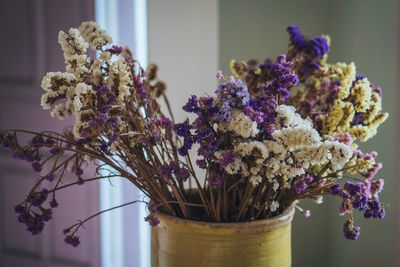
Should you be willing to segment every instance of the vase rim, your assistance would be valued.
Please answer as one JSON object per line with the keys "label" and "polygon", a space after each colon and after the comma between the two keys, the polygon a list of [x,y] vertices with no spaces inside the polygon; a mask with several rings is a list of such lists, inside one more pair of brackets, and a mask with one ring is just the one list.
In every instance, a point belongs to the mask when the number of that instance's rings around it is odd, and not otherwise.
{"label": "vase rim", "polygon": [[260,226],[261,227],[279,225],[286,224],[291,222],[293,218],[295,209],[295,205],[292,205],[285,209],[285,211],[278,215],[273,217],[259,220],[248,221],[244,222],[213,222],[193,220],[185,219],[173,216],[160,212],[159,211],[159,216],[161,221],[168,221],[174,223],[190,224],[194,226],[203,227],[218,228],[222,228],[245,227],[256,227]]}

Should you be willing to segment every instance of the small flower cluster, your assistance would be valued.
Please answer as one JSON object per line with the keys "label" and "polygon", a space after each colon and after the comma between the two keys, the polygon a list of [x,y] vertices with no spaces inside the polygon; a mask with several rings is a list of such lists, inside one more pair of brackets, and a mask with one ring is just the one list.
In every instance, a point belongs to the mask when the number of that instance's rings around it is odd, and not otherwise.
{"label": "small flower cluster", "polygon": [[[356,74],[354,64],[337,63],[333,64],[326,63],[330,40],[328,36],[304,37],[297,26],[288,26],[290,41],[288,53],[277,57],[276,61],[268,60],[260,64],[254,60],[246,62],[231,61],[231,71],[234,75],[226,78],[220,70],[215,77],[224,82],[217,88],[215,97],[203,97],[191,96],[183,109],[196,115],[195,121],[174,125],[177,135],[183,137],[182,151],[185,156],[195,142],[200,146],[198,151],[200,167],[207,169],[209,177],[219,182],[209,182],[211,186],[229,188],[241,181],[243,185],[243,195],[253,200],[250,204],[266,210],[253,213],[255,208],[242,206],[243,200],[232,213],[238,213],[236,219],[266,217],[281,213],[288,205],[301,198],[311,198],[321,203],[323,194],[338,195],[344,199],[340,214],[349,214],[350,220],[345,224],[344,231],[346,237],[352,239],[358,238],[359,228],[353,225],[352,209],[363,211],[366,218],[383,218],[384,214],[383,206],[379,201],[378,195],[383,185],[382,180],[372,181],[383,164],[375,162],[376,152],[364,153],[358,149],[356,141],[365,141],[375,135],[377,128],[387,117],[388,113],[382,113],[381,89],[371,84],[366,77]],[[346,173],[363,176],[362,190],[349,189],[353,183],[347,182],[342,185],[338,181]]]}
{"label": "small flower cluster", "polygon": [[[290,41],[288,52],[260,63],[254,60],[246,62],[231,61],[231,76],[218,71],[215,77],[221,81],[213,96],[190,96],[183,109],[195,118],[191,121],[175,122],[165,93],[166,85],[157,78],[157,65],[149,65],[145,71],[134,58],[129,50],[112,44],[111,37],[93,22],[84,22],[79,28],[59,33],[59,42],[64,53],[66,72],[48,72],[42,80],[43,95],[41,101],[42,108],[51,110],[51,116],[62,119],[73,116],[76,123],[62,133],[47,132],[9,131],[0,134],[0,144],[11,151],[14,158],[28,162],[39,176],[27,199],[15,207],[19,221],[25,224],[30,232],[38,235],[52,216],[52,209],[57,207],[56,193],[64,188],[113,177],[123,177],[139,188],[150,200],[147,206],[150,214],[144,218],[152,227],[159,224],[158,212],[187,219],[217,222],[236,222],[263,219],[278,215],[301,199],[308,198],[322,204],[323,194],[341,197],[340,215],[350,216],[342,228],[347,239],[358,239],[361,229],[354,224],[353,212],[357,210],[363,213],[365,218],[384,218],[385,211],[379,197],[384,184],[382,179],[375,178],[382,164],[376,161],[377,152],[361,152],[356,141],[364,142],[376,134],[378,127],[389,115],[382,112],[382,90],[368,81],[366,77],[357,74],[353,63],[326,63],[330,40],[328,36],[304,37],[297,26],[288,26]],[[65,242],[77,247],[81,241],[76,232],[89,220],[107,211],[142,201],[134,201],[95,214],[64,230]],[[198,177],[189,152],[194,149],[198,152],[195,164],[205,172],[205,177]],[[89,176],[83,171],[90,161],[97,166],[95,176]],[[66,184],[63,180],[66,173],[72,173],[78,180]],[[26,145],[19,141],[21,134],[34,135]],[[93,59],[88,56],[88,48],[94,49],[98,57]],[[311,213],[298,207],[305,217],[309,217]],[[164,98],[165,106],[160,105],[158,97]]]}

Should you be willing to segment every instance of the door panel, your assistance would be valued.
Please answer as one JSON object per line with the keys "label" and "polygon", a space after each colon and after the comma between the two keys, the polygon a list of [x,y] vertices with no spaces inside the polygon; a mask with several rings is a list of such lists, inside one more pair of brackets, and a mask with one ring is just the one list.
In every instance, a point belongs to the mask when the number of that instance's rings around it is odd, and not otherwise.
{"label": "door panel", "polygon": [[[41,110],[40,103],[41,88],[40,83],[43,76],[47,71],[63,71],[65,67],[61,49],[57,41],[58,32],[79,25],[81,21],[94,19],[94,0],[72,0],[67,1],[55,0],[0,0],[0,23],[2,60],[0,60],[0,129],[60,130],[73,121],[61,121],[51,118],[48,111]],[[59,207],[54,210],[54,217],[46,226],[45,231],[40,236],[33,236],[25,230],[24,225],[18,223],[13,210],[14,205],[23,200],[36,178],[29,165],[23,162],[11,160],[9,155],[1,151],[0,159],[0,266],[5,267],[48,267],[89,266],[96,267],[100,266],[99,247],[99,221],[95,219],[86,225],[86,229],[80,232],[82,243],[78,248],[73,248],[63,242],[63,229],[98,211],[98,187],[96,183],[90,184],[64,191],[58,195]]]}

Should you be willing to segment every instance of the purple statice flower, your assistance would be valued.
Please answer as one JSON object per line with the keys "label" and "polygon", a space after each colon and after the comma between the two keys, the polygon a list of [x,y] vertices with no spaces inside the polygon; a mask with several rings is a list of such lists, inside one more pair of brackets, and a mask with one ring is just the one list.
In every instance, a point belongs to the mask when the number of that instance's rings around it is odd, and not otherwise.
{"label": "purple statice flower", "polygon": [[36,235],[42,233],[42,232],[44,228],[45,224],[43,220],[42,216],[38,215],[33,215],[29,216],[27,221],[25,224],[27,228],[28,231],[31,232],[32,235]]}
{"label": "purple statice flower", "polygon": [[78,236],[71,235],[67,235],[64,240],[66,244],[68,244],[74,247],[75,247],[79,246],[80,242],[80,240]]}
{"label": "purple statice flower", "polygon": [[297,48],[301,50],[303,50],[307,48],[307,43],[304,37],[301,32],[299,27],[296,25],[289,25],[287,28],[288,33],[289,33],[291,44],[295,46]]}
{"label": "purple statice flower", "polygon": [[49,203],[51,208],[54,208],[58,207],[59,204],[58,203],[56,199],[54,198],[49,202],[51,203]]}
{"label": "purple statice flower", "polygon": [[179,166],[178,162],[174,161],[171,162],[171,163],[163,165],[160,167],[159,168],[159,172],[162,177],[167,181],[173,179],[173,175],[175,175],[176,178],[185,181],[189,178],[190,174],[190,173],[186,168],[182,167]]}
{"label": "purple statice flower", "polygon": [[205,159],[197,159],[196,161],[196,165],[200,168],[205,169],[207,168],[207,164]]}
{"label": "purple statice flower", "polygon": [[157,119],[155,123],[156,123],[156,125],[163,127],[168,126],[172,124],[171,120],[167,118],[159,118],[161,119]]}
{"label": "purple statice flower", "polygon": [[379,170],[382,169],[383,166],[382,163],[377,163],[375,164],[374,164],[372,168],[368,170],[367,176],[365,177],[369,180],[372,180],[376,175]]}
{"label": "purple statice flower", "polygon": [[196,113],[200,112],[200,108],[199,108],[197,96],[193,95],[188,99],[188,100],[186,104],[182,107],[184,111],[191,113]]}
{"label": "purple statice flower", "polygon": [[178,136],[185,138],[189,137],[191,135],[190,131],[191,127],[188,120],[186,120],[186,121],[182,123],[178,123],[174,125],[174,130]]}
{"label": "purple statice flower", "polygon": [[233,151],[228,151],[224,153],[223,153],[220,159],[219,158],[219,162],[223,168],[227,167],[230,164],[234,162],[235,162],[236,158],[237,158],[237,154]]}
{"label": "purple statice flower", "polygon": [[220,105],[218,114],[217,119],[218,122],[227,122],[231,120],[232,116],[232,112],[231,107],[230,107],[228,102],[224,102]]}
{"label": "purple statice flower", "polygon": [[383,179],[379,179],[373,182],[371,182],[371,186],[370,191],[372,195],[375,195],[379,193],[383,190],[384,185],[384,181]]}
{"label": "purple statice flower", "polygon": [[121,46],[113,45],[111,46],[113,47],[106,49],[106,51],[112,53],[110,54],[120,55],[118,54],[122,53],[123,49]]}
{"label": "purple statice flower", "polygon": [[257,123],[262,123],[264,120],[264,113],[260,111],[255,111],[252,106],[246,106],[244,109],[244,114],[250,118],[253,121]]}
{"label": "purple statice flower", "polygon": [[190,150],[191,149],[193,145],[193,140],[190,131],[191,127],[188,120],[186,120],[186,121],[182,123],[178,123],[174,125],[174,130],[178,136],[183,137],[184,141],[183,142],[183,146],[178,149],[178,151],[181,156],[185,156],[188,154],[188,150]]}
{"label": "purple statice flower", "polygon": [[258,124],[258,128],[262,130],[262,131],[267,137],[271,135],[273,132],[275,128],[275,123],[277,115],[276,111],[277,105],[276,98],[271,95],[267,95],[265,96],[260,96],[250,101],[250,104],[255,111],[257,112],[261,112],[263,115],[262,122]]}
{"label": "purple statice flower", "polygon": [[377,93],[378,93],[378,94],[382,100],[382,94],[383,92],[381,87],[374,85],[376,84],[370,83],[370,87],[372,90],[373,91]]}
{"label": "purple statice flower", "polygon": [[207,123],[214,120],[219,110],[219,105],[218,107],[214,98],[209,96],[204,96],[199,98],[199,105],[201,108],[201,112],[202,113],[198,114],[200,120]]}
{"label": "purple statice flower", "polygon": [[306,174],[307,175],[298,176],[293,183],[293,188],[297,196],[299,196],[306,192],[306,189],[307,191],[309,185],[313,180],[314,179],[312,175]]}
{"label": "purple statice flower", "polygon": [[311,55],[316,58],[320,58],[329,52],[329,46],[327,40],[323,36],[319,36],[309,39],[302,35],[299,27],[295,25],[290,25],[287,29],[290,37],[290,41],[293,46],[298,50],[307,54]]}
{"label": "purple statice flower", "polygon": [[355,195],[363,192],[363,184],[359,182],[353,182],[349,181],[344,184],[344,189],[351,195]]}
{"label": "purple statice flower", "polygon": [[350,146],[352,145],[353,141],[351,134],[347,132],[340,132],[342,133],[338,133],[334,134],[334,140],[347,145]]}
{"label": "purple statice flower", "polygon": [[367,218],[376,218],[383,219],[385,215],[385,211],[380,202],[376,197],[375,199],[370,200],[367,204],[368,206],[365,212],[364,213],[364,217]]}
{"label": "purple statice flower", "polygon": [[106,85],[102,85],[98,87],[97,86],[96,91],[98,95],[102,95],[110,92],[110,88]]}
{"label": "purple statice flower", "polygon": [[46,181],[47,180],[51,182],[55,180],[56,176],[53,174],[51,173],[46,175],[43,177]]}
{"label": "purple statice flower", "polygon": [[0,142],[1,140],[1,146],[2,144],[3,148],[9,149],[13,149],[15,147],[15,143],[14,138],[11,134],[2,134],[1,137]]}
{"label": "purple statice flower", "polygon": [[247,106],[250,100],[250,95],[248,89],[246,85],[243,81],[235,79],[232,75],[228,81],[218,86],[217,90],[215,92],[217,96],[218,101],[220,104],[220,106],[225,105],[231,108],[241,109],[246,106]]}
{"label": "purple statice flower", "polygon": [[188,138],[184,139],[184,141],[183,146],[178,149],[178,152],[180,156],[186,156],[188,155],[188,151],[192,148],[193,144],[193,143],[192,139]]}
{"label": "purple statice flower", "polygon": [[51,148],[49,151],[51,154],[56,155],[54,154],[59,154],[61,151],[61,149],[57,147],[53,147],[55,148]]}
{"label": "purple statice flower", "polygon": [[34,171],[37,172],[41,172],[42,170],[42,164],[41,166],[40,162],[36,161],[33,161],[31,165]]}
{"label": "purple statice flower", "polygon": [[195,129],[195,132],[193,138],[196,143],[200,145],[200,146],[197,151],[198,155],[210,159],[214,159],[214,154],[218,147],[218,141],[213,129],[209,126],[207,122],[203,121],[200,117],[195,120],[193,124]]}
{"label": "purple statice flower", "polygon": [[341,185],[339,183],[335,183],[330,186],[330,191],[332,195],[339,195],[341,193],[342,189]]}
{"label": "purple statice flower", "polygon": [[74,173],[75,175],[79,177],[84,173],[83,169],[79,168],[75,168]]}
{"label": "purple statice flower", "polygon": [[220,80],[224,78],[223,72],[220,70],[216,72],[216,78]]}
{"label": "purple statice flower", "polygon": [[149,211],[149,215],[145,217],[145,221],[149,223],[149,225],[153,227],[158,225],[160,222],[160,221],[158,217],[158,213],[157,206],[155,202],[150,202],[147,207],[148,211]]}
{"label": "purple statice flower", "polygon": [[363,124],[364,119],[363,118],[363,114],[358,112],[354,115],[353,121],[351,123],[352,126],[357,125]]}
{"label": "purple statice flower", "polygon": [[48,190],[46,189],[42,189],[42,191],[38,192],[34,192],[30,194],[27,198],[27,202],[31,203],[34,206],[38,207],[42,205],[47,199],[48,195]]}
{"label": "purple statice flower", "polygon": [[99,113],[97,117],[89,122],[89,125],[94,128],[98,128],[105,124],[106,123],[108,118],[107,114],[103,113]]}
{"label": "purple statice flower", "polygon": [[179,168],[174,171],[174,172],[177,178],[183,181],[185,181],[189,178],[190,174],[188,170],[185,168]]}
{"label": "purple statice flower", "polygon": [[275,63],[271,67],[269,70],[269,76],[270,78],[269,85],[267,85],[265,89],[268,94],[276,95],[280,97],[282,101],[286,100],[290,95],[290,89],[298,83],[299,79],[295,73],[292,69],[292,62],[287,60],[285,54],[281,54],[283,55],[278,56]]}
{"label": "purple statice flower", "polygon": [[45,146],[50,147],[55,145],[56,143],[56,141],[55,140],[51,138],[47,138],[45,141]]}
{"label": "purple statice flower", "polygon": [[310,51],[314,56],[318,58],[323,56],[329,52],[329,46],[327,41],[324,37],[320,36],[318,36],[311,39],[310,39],[309,43],[309,47]]}
{"label": "purple statice flower", "polygon": [[28,142],[31,146],[32,146],[36,148],[41,147],[45,145],[45,141],[42,136],[38,135],[34,137]]}
{"label": "purple statice flower", "polygon": [[51,220],[52,219],[52,215],[53,215],[52,209],[42,209],[42,220],[45,222],[47,222]]}
{"label": "purple statice flower", "polygon": [[368,179],[364,182],[354,182],[348,181],[342,186],[336,183],[330,187],[330,191],[333,195],[337,195],[343,198],[340,210],[340,214],[343,215],[349,213],[351,215],[352,209],[356,209],[364,213],[364,217],[369,218],[383,218],[385,214],[384,209],[381,204],[378,197],[378,193],[382,190],[383,184],[381,181],[371,182]]}
{"label": "purple statice flower", "polygon": [[169,165],[164,165],[159,167],[159,172],[162,177],[166,180],[170,180],[174,177],[172,175],[173,171],[173,168]]}
{"label": "purple statice flower", "polygon": [[105,123],[108,127],[113,128],[117,128],[120,124],[121,123],[120,120],[116,117],[112,117],[108,119]]}
{"label": "purple statice flower", "polygon": [[298,179],[294,181],[293,186],[294,189],[297,196],[299,196],[301,195],[307,190],[308,186],[306,182],[302,179]]}
{"label": "purple statice flower", "polygon": [[366,76],[361,74],[357,74],[356,76],[356,80],[362,80],[362,79],[366,78]]}
{"label": "purple statice flower", "polygon": [[358,226],[354,226],[353,221],[351,220],[347,220],[344,225],[343,228],[343,232],[345,237],[350,240],[356,240],[359,238],[360,232],[360,227]]}

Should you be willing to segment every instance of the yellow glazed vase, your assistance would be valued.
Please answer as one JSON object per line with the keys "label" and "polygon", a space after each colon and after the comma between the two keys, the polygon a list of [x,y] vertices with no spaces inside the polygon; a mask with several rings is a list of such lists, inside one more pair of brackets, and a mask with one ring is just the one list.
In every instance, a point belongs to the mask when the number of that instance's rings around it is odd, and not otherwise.
{"label": "yellow glazed vase", "polygon": [[249,222],[231,223],[213,223],[185,220],[162,214],[159,214],[160,224],[156,227],[152,227],[152,267],[252,267],[291,267],[291,225],[295,208],[291,207],[280,215],[270,219],[261,220]]}

